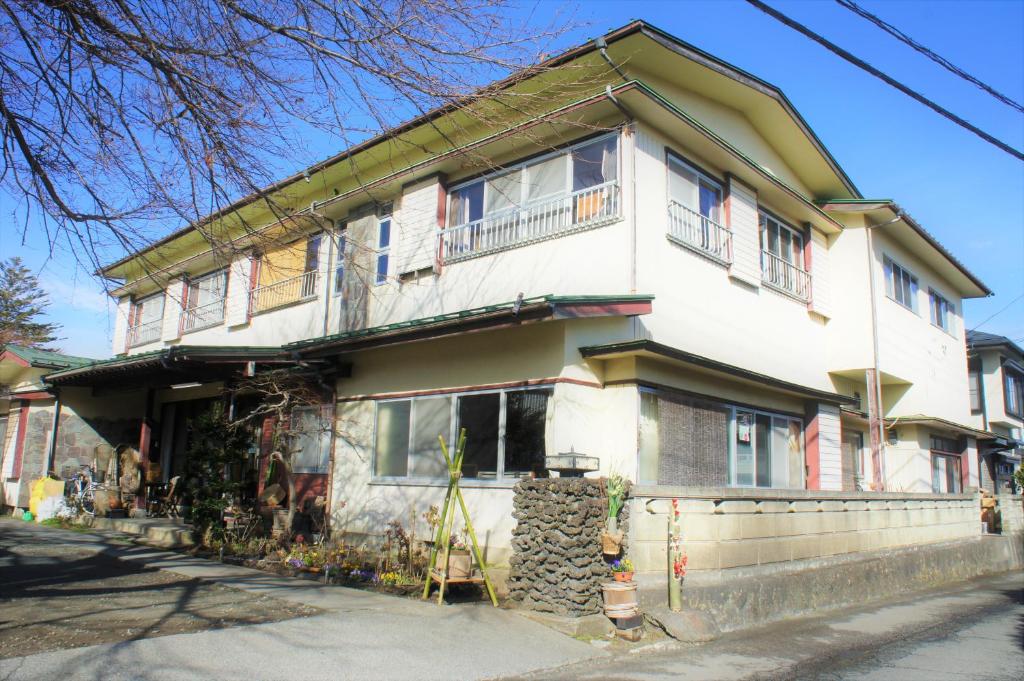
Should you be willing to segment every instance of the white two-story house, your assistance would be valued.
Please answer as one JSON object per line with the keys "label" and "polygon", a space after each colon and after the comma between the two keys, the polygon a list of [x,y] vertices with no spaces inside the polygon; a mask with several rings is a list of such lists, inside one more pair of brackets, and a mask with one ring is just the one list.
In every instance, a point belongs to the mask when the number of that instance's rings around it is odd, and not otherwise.
{"label": "white two-story house", "polygon": [[307,372],[329,390],[322,406],[297,418],[333,422],[333,436],[306,438],[300,458],[301,493],[329,496],[334,530],[370,534],[442,500],[447,479],[436,441],[468,430],[463,489],[493,562],[508,555],[513,484],[524,476],[545,474],[544,455],[573,451],[599,457],[602,471],[622,473],[642,487],[959,492],[978,486],[977,442],[990,436],[970,415],[962,312],[965,299],[989,295],[989,289],[892,201],[865,199],[780,90],[642,22],[636,22],[550,60],[543,78],[573,77],[564,92],[547,84],[543,106],[499,126],[456,122],[473,111],[448,106],[279,182],[275,190],[294,215],[278,220],[256,200],[241,200],[232,210],[260,230],[242,229],[230,213],[214,223],[226,246],[214,250],[194,225],[104,269],[120,296],[114,359],[48,377],[62,391],[123,396],[123,407],[140,417],[143,458],[167,476],[181,467],[189,418],[210,399],[221,399],[236,376],[284,366]]}

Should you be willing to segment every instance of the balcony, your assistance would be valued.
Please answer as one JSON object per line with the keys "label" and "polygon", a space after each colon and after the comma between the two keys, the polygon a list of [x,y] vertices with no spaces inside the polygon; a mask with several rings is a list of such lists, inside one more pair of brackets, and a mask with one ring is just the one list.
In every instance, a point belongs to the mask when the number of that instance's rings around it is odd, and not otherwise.
{"label": "balcony", "polygon": [[310,271],[301,275],[263,286],[258,286],[251,290],[250,295],[249,307],[251,314],[255,314],[315,299],[319,291],[319,271]]}
{"label": "balcony", "polygon": [[224,321],[224,299],[220,298],[204,305],[188,308],[183,311],[181,319],[181,332],[186,333],[218,325]]}
{"label": "balcony", "polygon": [[732,235],[730,230],[711,219],[675,201],[670,200],[668,208],[669,224],[668,239],[722,264],[729,264],[732,260]]}
{"label": "balcony", "polygon": [[127,342],[127,347],[135,347],[157,341],[161,338],[162,319],[157,319],[151,321],[131,326],[128,331]]}
{"label": "balcony", "polygon": [[768,251],[762,250],[762,280],[765,285],[804,302],[810,301],[811,293],[811,277],[810,273],[774,254]]}
{"label": "balcony", "polygon": [[616,182],[609,182],[565,195],[545,199],[520,207],[514,207],[490,214],[479,220],[441,230],[439,236],[442,262],[447,264],[601,226],[616,221],[620,216],[619,188]]}

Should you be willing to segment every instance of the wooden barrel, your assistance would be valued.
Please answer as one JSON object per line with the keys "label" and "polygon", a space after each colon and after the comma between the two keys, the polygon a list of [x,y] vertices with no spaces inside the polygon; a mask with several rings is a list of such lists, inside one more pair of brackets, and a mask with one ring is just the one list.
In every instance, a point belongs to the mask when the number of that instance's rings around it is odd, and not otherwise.
{"label": "wooden barrel", "polygon": [[633,617],[639,614],[637,594],[637,584],[633,582],[614,582],[602,584],[605,614],[610,618],[618,618]]}

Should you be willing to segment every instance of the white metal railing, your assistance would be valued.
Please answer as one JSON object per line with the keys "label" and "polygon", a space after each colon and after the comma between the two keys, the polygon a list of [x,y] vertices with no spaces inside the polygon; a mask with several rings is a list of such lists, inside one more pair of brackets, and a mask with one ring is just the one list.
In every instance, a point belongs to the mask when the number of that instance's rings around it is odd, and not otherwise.
{"label": "white metal railing", "polygon": [[732,231],[713,220],[671,199],[668,207],[669,221],[669,238],[682,245],[697,251],[723,263],[729,264],[732,259]]}
{"label": "white metal railing", "polygon": [[811,277],[810,273],[772,253],[768,251],[762,250],[762,282],[776,289],[805,301],[810,300],[811,290]]}
{"label": "white metal railing", "polygon": [[134,347],[156,341],[160,339],[162,326],[162,319],[157,319],[148,322],[131,326],[128,331],[127,340],[128,347]]}
{"label": "white metal railing", "polygon": [[539,200],[521,207],[515,207],[490,214],[479,220],[440,230],[439,234],[442,262],[452,262],[545,239],[579,230],[598,226],[615,220],[620,214],[620,202],[617,182],[609,182],[579,191]]}
{"label": "white metal railing", "polygon": [[250,309],[253,314],[312,299],[317,296],[319,287],[319,271],[310,271],[301,275],[263,286],[258,286],[250,291]]}
{"label": "white metal railing", "polygon": [[223,322],[225,301],[223,297],[206,304],[185,309],[182,314],[181,329],[183,333],[217,325]]}

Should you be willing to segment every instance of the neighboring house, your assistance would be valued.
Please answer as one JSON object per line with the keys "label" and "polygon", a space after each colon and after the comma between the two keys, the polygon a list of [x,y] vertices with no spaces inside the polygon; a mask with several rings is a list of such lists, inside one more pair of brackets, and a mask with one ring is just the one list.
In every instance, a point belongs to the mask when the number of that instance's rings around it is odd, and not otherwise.
{"label": "neighboring house", "polygon": [[979,331],[968,331],[967,338],[969,393],[971,414],[975,426],[993,432],[998,437],[987,441],[980,450],[980,485],[992,493],[1010,493],[1014,491],[1013,473],[1020,468],[1024,449],[1024,350],[1008,338]]}
{"label": "neighboring house", "polygon": [[[27,508],[31,481],[54,469],[55,442],[52,437],[55,408],[58,401],[54,390],[43,383],[42,376],[47,373],[87,365],[94,360],[10,344],[0,347],[0,484],[0,508]],[[65,413],[61,416],[65,438],[77,430],[74,414]],[[94,445],[103,440],[96,436]],[[87,445],[84,436],[80,445]]]}
{"label": "neighboring house", "polygon": [[[620,472],[648,490],[747,488],[958,493],[978,486],[977,441],[992,437],[970,414],[962,314],[964,301],[991,292],[891,200],[865,200],[780,90],[640,21],[605,35],[608,57],[624,66],[625,78],[608,69],[597,46],[587,44],[551,60],[571,74],[593,73],[593,83],[563,93],[550,86],[547,122],[539,127],[535,111],[498,129],[454,124],[460,110],[444,108],[401,126],[395,138],[375,138],[279,183],[296,215],[279,221],[252,199],[234,205],[248,225],[266,224],[262,239],[240,226],[228,260],[191,226],[102,270],[119,296],[114,359],[50,374],[51,384],[120,399],[119,417],[136,418],[144,461],[168,476],[181,469],[189,416],[226,392],[237,377],[281,366],[309,373],[334,392],[320,409],[294,416],[305,424],[334,419],[337,437],[304,437],[299,460],[302,494],[327,494],[335,530],[370,534],[442,500],[446,480],[436,441],[469,430],[462,488],[493,562],[508,557],[513,486],[520,477],[544,473],[544,455],[572,451],[600,457],[602,472]],[[269,428],[256,446],[269,447]],[[640,569],[661,569],[654,558]]]}

